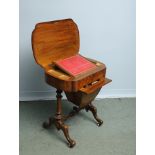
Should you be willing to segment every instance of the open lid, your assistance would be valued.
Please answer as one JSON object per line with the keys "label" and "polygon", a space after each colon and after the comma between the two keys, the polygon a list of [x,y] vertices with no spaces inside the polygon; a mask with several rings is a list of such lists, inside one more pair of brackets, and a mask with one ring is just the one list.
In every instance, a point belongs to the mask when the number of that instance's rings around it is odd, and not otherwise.
{"label": "open lid", "polygon": [[55,61],[58,60],[62,59],[78,54],[79,50],[80,43],[79,38],[79,33],[77,25],[76,25],[72,19],[63,19],[65,20],[61,20],[46,22],[36,24],[34,31],[32,33],[32,47],[34,56],[37,63],[43,67],[45,67]]}

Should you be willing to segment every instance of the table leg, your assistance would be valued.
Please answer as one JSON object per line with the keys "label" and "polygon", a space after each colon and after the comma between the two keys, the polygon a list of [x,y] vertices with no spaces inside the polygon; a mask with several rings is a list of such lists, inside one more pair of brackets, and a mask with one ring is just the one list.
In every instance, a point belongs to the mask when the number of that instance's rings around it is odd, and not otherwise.
{"label": "table leg", "polygon": [[70,147],[74,147],[76,143],[75,142],[75,141],[70,138],[69,133],[69,129],[68,125],[65,125],[63,121],[62,112],[62,107],[61,103],[62,105],[61,101],[62,95],[61,96],[62,90],[57,90],[56,93],[57,93],[56,98],[57,96],[57,111],[55,117],[55,124],[57,129],[60,130],[60,128],[63,132],[68,142],[69,146]]}
{"label": "table leg", "polygon": [[97,125],[100,126],[103,124],[103,121],[98,117],[97,112],[97,108],[96,107],[91,104],[93,103],[91,103],[87,105],[85,109],[86,109],[87,113],[89,111],[91,111],[93,115],[97,122]]}

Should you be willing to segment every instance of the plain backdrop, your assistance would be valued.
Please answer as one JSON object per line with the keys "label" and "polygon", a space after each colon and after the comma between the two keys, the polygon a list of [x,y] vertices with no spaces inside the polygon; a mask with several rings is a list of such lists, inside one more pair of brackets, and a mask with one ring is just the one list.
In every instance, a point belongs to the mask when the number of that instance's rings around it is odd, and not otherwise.
{"label": "plain backdrop", "polygon": [[112,83],[104,87],[99,94],[97,98],[110,97],[127,97],[136,96],[136,67],[135,62],[136,56],[135,52],[136,48],[136,34],[135,30],[136,26],[135,20],[136,20],[135,10],[136,4],[135,0],[75,0],[20,0],[20,43],[19,41],[20,49],[20,59],[19,63],[20,69],[19,76],[20,80],[19,84],[20,88],[20,100],[24,100],[51,99],[55,97],[55,89],[46,84],[44,80],[44,73],[42,68],[35,63],[32,52],[31,43],[31,34],[34,28],[35,24],[39,22],[50,21],[59,19],[72,18],[77,24],[79,28],[80,34],[80,53],[85,56],[98,60],[106,64],[107,68],[107,77],[113,80]]}

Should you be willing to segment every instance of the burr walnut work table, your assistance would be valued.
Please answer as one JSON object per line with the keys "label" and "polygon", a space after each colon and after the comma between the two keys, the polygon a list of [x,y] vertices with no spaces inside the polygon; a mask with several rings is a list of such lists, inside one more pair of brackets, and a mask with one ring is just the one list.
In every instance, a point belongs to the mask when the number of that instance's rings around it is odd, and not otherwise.
{"label": "burr walnut work table", "polygon": [[[54,123],[58,130],[62,130],[68,142],[69,147],[73,147],[76,143],[69,135],[69,130],[68,126],[64,122],[65,120],[73,116],[83,109],[87,111],[91,111],[96,121],[98,126],[102,125],[103,121],[97,116],[97,109],[92,103],[96,96],[99,92],[102,86],[112,81],[105,77],[106,73],[106,67],[103,63],[87,58],[89,61],[96,65],[96,69],[88,71],[75,77],[71,76],[55,66],[55,61],[67,58],[79,54],[79,48],[80,44],[78,27],[72,19],[63,19],[65,20],[60,20],[40,23],[36,24],[34,31],[32,33],[32,44],[33,54],[36,61],[44,70],[45,74],[45,81],[50,85],[56,88],[57,107],[55,117],[53,118],[50,117],[48,121],[43,123],[43,127],[47,129]],[[68,100],[74,104],[73,109],[67,116],[62,115],[62,110],[61,101],[62,95],[60,94],[64,91]]]}

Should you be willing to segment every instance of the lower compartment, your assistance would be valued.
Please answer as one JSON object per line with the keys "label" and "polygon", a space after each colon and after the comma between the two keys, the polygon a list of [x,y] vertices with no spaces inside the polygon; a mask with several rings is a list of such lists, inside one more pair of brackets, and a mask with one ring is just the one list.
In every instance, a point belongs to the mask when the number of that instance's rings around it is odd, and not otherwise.
{"label": "lower compartment", "polygon": [[83,108],[87,105],[93,101],[99,92],[101,88],[96,89],[94,92],[93,92],[89,94],[84,93],[80,91],[76,92],[65,92],[67,99],[74,104],[80,107],[81,108]]}

